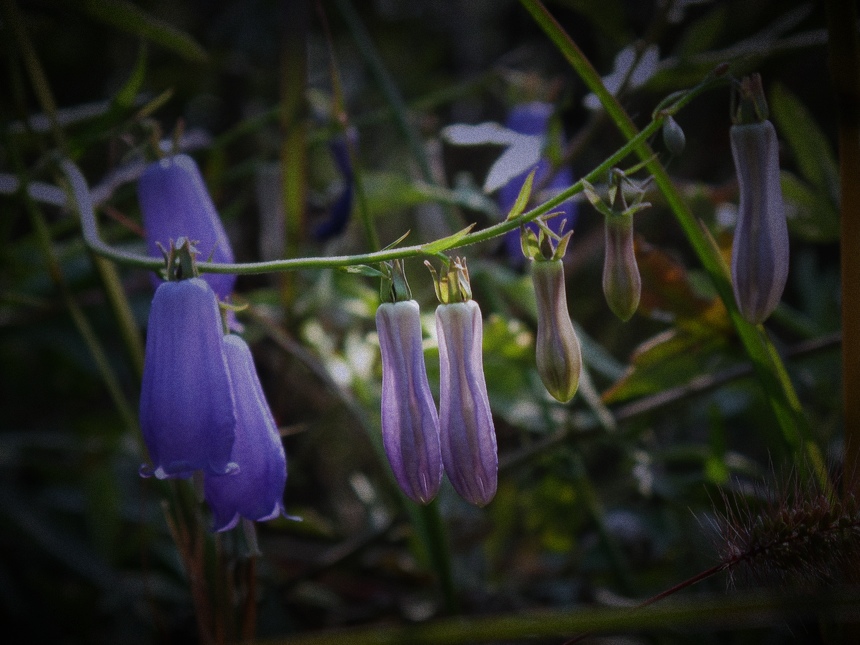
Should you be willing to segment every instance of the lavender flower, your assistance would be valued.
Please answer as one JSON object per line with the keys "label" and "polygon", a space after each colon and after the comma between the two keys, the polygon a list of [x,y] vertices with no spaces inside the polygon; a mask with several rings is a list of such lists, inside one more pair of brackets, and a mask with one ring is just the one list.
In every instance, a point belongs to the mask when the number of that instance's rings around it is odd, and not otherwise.
{"label": "lavender flower", "polygon": [[155,475],[158,479],[190,476],[194,470],[202,469],[209,474],[227,474],[237,467],[231,460],[236,424],[233,395],[223,347],[222,323],[215,295],[209,285],[200,278],[162,283],[156,291],[149,316],[140,407],[140,419],[143,435],[153,466],[140,468],[143,476]]}
{"label": "lavender flower", "polygon": [[[184,237],[192,241],[200,252],[203,259],[221,263],[234,263],[234,258],[231,246],[196,163],[190,156],[180,154],[149,164],[139,179],[138,194],[146,235],[148,254],[161,257],[162,253],[158,245],[165,247],[173,240]],[[236,281],[236,275],[207,273],[203,278],[212,288],[221,300],[227,299],[232,292]]]}
{"label": "lavender flower", "polygon": [[[508,128],[521,134],[536,136],[547,136],[549,120],[553,112],[553,106],[549,103],[535,101],[515,106],[509,112],[506,122]],[[545,186],[544,198],[549,198],[572,185],[574,181],[572,170],[566,166],[560,168],[550,177],[552,165],[547,158],[541,158],[537,164],[533,181],[535,186]],[[498,192],[498,202],[500,210],[504,213],[509,212],[516,200],[531,169],[528,169],[508,181]],[[561,222],[566,221],[571,227],[575,225],[578,213],[577,205],[573,200],[568,200],[559,206],[555,211],[563,214],[548,221],[549,228],[556,233],[560,232]],[[521,263],[523,259],[520,248],[520,234],[517,230],[506,233],[505,244],[508,257],[514,262]],[[527,228],[537,233],[538,229],[535,223],[528,223]]]}
{"label": "lavender flower", "polygon": [[214,515],[213,530],[224,531],[233,528],[241,517],[252,521],[267,521],[286,514],[283,505],[283,494],[287,476],[285,452],[275,423],[261,387],[249,348],[243,339],[233,334],[224,337],[222,342],[231,379],[236,406],[236,436],[231,459],[238,464],[240,469],[236,474],[221,476],[206,476],[204,482],[204,495]]}
{"label": "lavender flower", "polygon": [[426,504],[437,495],[442,475],[438,415],[429,387],[423,354],[418,302],[412,300],[381,304],[375,314],[383,362],[382,405],[382,430],[384,447],[396,479],[403,491],[416,502]]}
{"label": "lavender flower", "polygon": [[738,218],[734,236],[731,267],[734,292],[738,308],[745,319],[754,324],[762,323],[774,310],[780,301],[787,279],[789,267],[789,242],[786,218],[780,184],[777,135],[772,124],[767,120],[763,122],[732,126],[730,130],[731,145],[740,192]]}
{"label": "lavender flower", "polygon": [[479,306],[471,299],[468,274],[463,260],[457,259],[436,283],[437,294],[442,303],[436,309],[436,326],[439,346],[440,366],[440,433],[442,458],[446,473],[455,489],[465,500],[482,507],[490,502],[496,493],[498,463],[495,430],[488,398],[482,359],[482,316]]}

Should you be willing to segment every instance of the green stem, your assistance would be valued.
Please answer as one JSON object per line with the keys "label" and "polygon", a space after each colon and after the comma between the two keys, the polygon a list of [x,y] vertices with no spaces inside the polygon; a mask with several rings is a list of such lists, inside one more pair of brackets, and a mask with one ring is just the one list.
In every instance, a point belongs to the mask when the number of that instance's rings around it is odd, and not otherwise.
{"label": "green stem", "polygon": [[[395,248],[363,254],[321,257],[304,257],[264,262],[227,264],[201,262],[196,265],[200,272],[248,274],[290,271],[312,268],[325,269],[377,263],[412,257],[434,257],[446,251],[486,241],[515,229],[550,211],[583,190],[584,181],[594,182],[604,178],[609,170],[618,164],[648,138],[657,132],[661,126],[664,115],[660,113],[645,129],[583,178],[551,199],[517,217],[499,223],[476,232],[463,235],[457,234],[426,244]],[[162,268],[163,260],[117,249],[104,242],[100,237],[87,183],[77,166],[69,160],[62,160],[61,167],[71,184],[74,206],[80,214],[84,239],[88,247],[101,256],[126,265],[155,270]]]}
{"label": "green stem", "polygon": [[328,645],[343,643],[354,645],[391,645],[403,643],[414,645],[452,645],[502,641],[507,642],[532,640],[540,638],[562,638],[582,632],[642,633],[665,632],[687,627],[700,631],[706,629],[733,630],[816,618],[841,622],[856,616],[860,593],[853,590],[818,594],[785,596],[767,592],[743,592],[682,598],[638,609],[622,607],[583,607],[535,612],[519,612],[513,615],[442,619],[410,625],[359,627],[257,641],[258,645]]}
{"label": "green stem", "polygon": [[[636,141],[635,151],[653,177],[655,184],[660,190],[724,303],[737,333],[754,367],[777,421],[786,444],[791,451],[801,472],[812,472],[824,490],[830,490],[828,475],[820,450],[811,437],[811,433],[796,394],[781,360],[763,327],[750,324],[740,315],[734,298],[728,270],[720,253],[706,229],[698,222],[648,143],[640,138],[637,128],[618,101],[604,86],[600,76],[575,43],[547,10],[539,0],[519,0],[583,80],[588,88],[598,97],[607,113],[624,136],[631,142]],[[667,115],[677,108],[673,106],[660,112]],[[691,92],[684,97],[691,101]]]}
{"label": "green stem", "polygon": [[842,307],[842,385],[844,421],[844,495],[860,496],[860,386],[860,278],[860,184],[856,181],[860,174],[860,48],[856,27],[858,17],[856,3],[845,0],[827,0],[826,7],[829,36],[829,63],[837,101],[840,168],[841,271]]}

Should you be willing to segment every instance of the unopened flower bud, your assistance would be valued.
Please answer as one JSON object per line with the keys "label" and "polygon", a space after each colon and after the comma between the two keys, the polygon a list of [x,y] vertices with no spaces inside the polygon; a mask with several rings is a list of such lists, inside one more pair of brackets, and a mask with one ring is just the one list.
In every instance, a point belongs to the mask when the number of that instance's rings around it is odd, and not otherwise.
{"label": "unopened flower bud", "polygon": [[436,496],[441,482],[442,470],[438,417],[426,374],[418,303],[412,300],[381,304],[377,310],[376,319],[383,364],[382,403],[382,431],[384,448],[396,479],[402,490],[415,502],[426,504]]}
{"label": "unopened flower bud", "polygon": [[561,260],[543,261],[539,260],[532,263],[532,277],[537,303],[537,315],[536,361],[538,372],[548,392],[560,402],[567,402],[573,397],[578,388],[582,364],[580,346],[568,312],[566,296],[563,264]]}
{"label": "unopened flower bud", "polygon": [[666,148],[673,156],[680,156],[684,150],[686,142],[685,134],[683,130],[674,118],[670,114],[664,120],[662,129],[663,141]]}
{"label": "unopened flower bud", "polygon": [[605,254],[603,272],[603,289],[607,303],[615,315],[623,321],[627,321],[638,308],[641,291],[641,280],[634,251],[633,216],[623,215],[607,215],[605,219]]}
{"label": "unopened flower bud", "polygon": [[472,300],[439,305],[436,310],[436,324],[439,344],[440,366],[440,425],[442,457],[446,473],[455,489],[464,499],[478,506],[485,506],[496,494],[498,462],[495,431],[488,398],[482,359],[482,318],[479,306]]}
{"label": "unopened flower bud", "polygon": [[734,293],[739,310],[745,319],[754,324],[762,323],[774,310],[780,301],[787,279],[789,267],[789,240],[784,206],[780,184],[777,135],[772,124],[766,121],[732,126],[730,130],[731,146],[739,185],[740,199],[738,215],[733,244],[731,269]]}

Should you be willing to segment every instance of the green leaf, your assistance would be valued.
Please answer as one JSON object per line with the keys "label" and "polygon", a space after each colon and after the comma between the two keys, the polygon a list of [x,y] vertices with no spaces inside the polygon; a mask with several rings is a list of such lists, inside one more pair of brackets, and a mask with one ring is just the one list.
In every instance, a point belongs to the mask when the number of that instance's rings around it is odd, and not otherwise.
{"label": "green leaf", "polygon": [[603,394],[604,403],[611,404],[649,395],[686,383],[705,372],[709,372],[718,367],[722,357],[731,350],[725,336],[706,332],[700,328],[691,330],[669,330],[645,342],[635,351],[630,368],[625,375]]}
{"label": "green leaf", "polygon": [[126,0],[78,0],[74,5],[94,19],[122,30],[137,35],[174,52],[186,59],[195,62],[207,62],[208,55],[203,47],[191,36],[158,18],[146,12],[139,7]]}
{"label": "green leaf", "polygon": [[835,205],[820,191],[816,190],[791,173],[784,170],[781,174],[781,185],[784,199],[788,208],[788,224],[792,234],[810,241],[820,243],[827,243],[839,241],[840,231],[839,213]]}
{"label": "green leaf", "polygon": [[347,273],[362,275],[367,277],[382,278],[387,277],[382,272],[368,265],[353,265],[355,266],[340,267],[340,270]]}
{"label": "green leaf", "polygon": [[513,205],[509,213],[506,218],[506,220],[510,220],[518,216],[523,213],[530,200],[533,183],[536,169],[531,171],[525,180]]}
{"label": "green leaf", "polygon": [[725,29],[727,21],[727,9],[724,4],[720,4],[712,10],[688,26],[681,37],[677,50],[677,55],[683,59],[708,50],[715,45]]}
{"label": "green leaf", "polygon": [[115,94],[112,100],[113,105],[122,109],[128,109],[133,107],[137,96],[141,89],[145,78],[148,48],[145,42],[141,42],[135,67],[131,75],[120,90]]}
{"label": "green leaf", "polygon": [[473,223],[452,235],[446,237],[426,244],[422,246],[422,252],[429,254],[434,254],[439,253],[448,249],[455,244],[469,233],[476,224]]}
{"label": "green leaf", "polygon": [[815,189],[829,197],[834,204],[838,201],[838,170],[836,158],[828,140],[809,111],[797,98],[783,86],[777,83],[773,87],[770,93],[770,109],[780,133],[786,140],[802,177]]}
{"label": "green leaf", "polygon": [[363,185],[368,210],[373,218],[395,211],[408,209],[420,204],[431,202],[453,205],[481,212],[494,220],[499,220],[498,208],[494,201],[486,196],[477,187],[459,186],[453,190],[443,187],[430,185],[420,181],[413,181],[403,176],[394,173],[380,172],[366,172],[363,176]]}

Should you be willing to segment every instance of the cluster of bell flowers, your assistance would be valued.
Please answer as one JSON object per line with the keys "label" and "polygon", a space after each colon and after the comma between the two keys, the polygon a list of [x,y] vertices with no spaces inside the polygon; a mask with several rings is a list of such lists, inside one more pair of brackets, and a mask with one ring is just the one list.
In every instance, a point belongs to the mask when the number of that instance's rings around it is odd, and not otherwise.
{"label": "cluster of bell flowers", "polygon": [[[411,297],[400,262],[388,265],[387,290],[382,290],[389,300],[378,307],[376,317],[383,369],[381,411],[383,444],[395,478],[406,495],[418,503],[427,504],[438,494],[444,470],[456,492],[468,502],[483,507],[493,499],[497,488],[498,466],[497,443],[483,366],[481,309],[472,297],[467,267],[463,258],[455,258],[438,273],[429,263],[438,300],[435,316],[440,368],[439,405],[438,414],[426,374],[418,303]],[[540,220],[538,232],[522,227],[522,251],[533,264],[532,276],[538,311],[536,346],[537,370],[548,392],[560,402],[568,402],[578,389],[582,366],[580,346],[568,312],[562,259],[572,232],[560,236]]]}
{"label": "cluster of bell flowers", "polygon": [[[197,278],[194,259],[198,249],[219,262],[232,262],[233,256],[222,225],[195,162],[184,154],[151,163],[140,178],[138,191],[150,252],[161,250],[166,258],[166,272],[159,278],[148,321],[140,407],[141,430],[152,463],[141,467],[141,475],[160,478],[187,478],[202,472],[204,497],[213,513],[213,531],[231,530],[240,520],[265,521],[284,514],[283,495],[287,476],[286,457],[277,427],[263,392],[248,344],[238,335],[226,332],[219,301],[229,298],[236,276],[212,274]],[[229,324],[231,309],[227,308],[224,317]],[[188,239],[195,239],[196,249]]]}
{"label": "cluster of bell flowers", "polygon": [[437,412],[426,374],[418,303],[411,297],[401,263],[397,262],[387,267],[389,272],[387,293],[391,301],[382,303],[377,310],[376,321],[382,357],[383,375],[381,409],[383,444],[397,482],[408,497],[421,504],[429,503],[437,494],[441,484],[443,468],[457,493],[467,501],[478,506],[486,506],[496,494],[498,462],[496,437],[483,368],[482,348],[483,328],[480,308],[472,298],[467,267],[463,259],[456,258],[438,274],[430,265],[439,301],[435,316],[440,362],[440,404]]}

